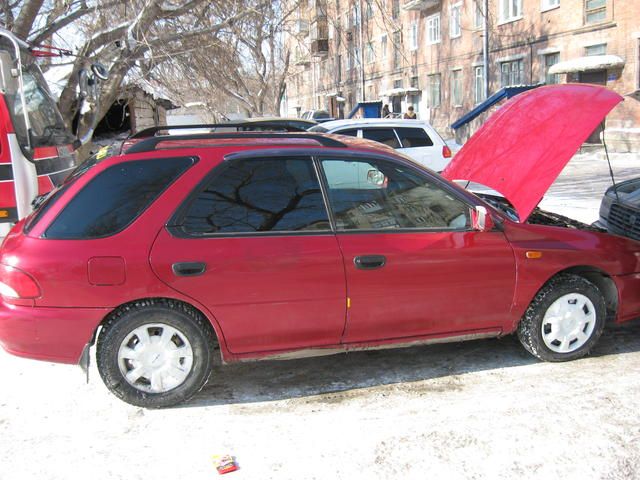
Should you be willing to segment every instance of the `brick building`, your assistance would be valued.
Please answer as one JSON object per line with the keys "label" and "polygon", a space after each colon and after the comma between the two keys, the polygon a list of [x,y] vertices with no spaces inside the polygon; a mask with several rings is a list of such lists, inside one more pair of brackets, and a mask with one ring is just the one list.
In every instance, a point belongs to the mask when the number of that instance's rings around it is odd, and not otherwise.
{"label": "brick building", "polygon": [[[293,115],[308,109],[327,109],[335,117],[346,116],[359,100],[381,100],[397,112],[403,112],[412,104],[420,118],[430,121],[446,138],[454,136],[451,124],[486,98],[483,44],[485,0],[302,0],[297,6],[287,40],[292,52],[292,65],[282,114]],[[486,21],[488,29],[488,90],[491,95],[504,86],[545,83],[584,82],[602,84],[626,96],[625,102],[614,110],[607,120],[607,139],[623,149],[640,136],[640,0],[488,0]],[[486,118],[486,113],[458,131],[457,136],[463,141]],[[598,142],[598,134],[591,139]]]}

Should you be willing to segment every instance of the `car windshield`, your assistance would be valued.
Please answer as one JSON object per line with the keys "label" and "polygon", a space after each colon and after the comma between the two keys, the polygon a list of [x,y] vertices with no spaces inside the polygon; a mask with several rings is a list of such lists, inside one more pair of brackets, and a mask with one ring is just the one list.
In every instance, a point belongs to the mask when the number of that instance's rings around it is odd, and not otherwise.
{"label": "car windshield", "polygon": [[33,146],[48,146],[65,145],[72,142],[73,138],[66,128],[64,122],[55,102],[50,93],[45,80],[39,68],[32,57],[23,51],[22,56],[22,74],[24,89],[24,106],[21,96],[16,92],[6,94],[7,103],[14,128],[20,144],[24,147],[28,145],[28,134],[25,122],[25,106],[28,117]]}

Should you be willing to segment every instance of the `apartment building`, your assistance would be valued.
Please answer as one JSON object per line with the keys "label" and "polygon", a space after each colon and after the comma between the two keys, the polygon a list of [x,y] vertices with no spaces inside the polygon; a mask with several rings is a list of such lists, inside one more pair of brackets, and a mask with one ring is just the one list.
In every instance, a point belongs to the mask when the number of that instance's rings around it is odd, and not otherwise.
{"label": "apartment building", "polygon": [[[359,101],[383,100],[395,112],[404,112],[411,104],[420,118],[430,121],[445,137],[458,136],[462,141],[477,128],[489,112],[454,132],[450,125],[485,99],[503,87],[544,83],[584,82],[604,85],[626,96],[625,102],[612,113],[607,121],[607,142],[640,136],[640,0],[303,0],[295,6],[287,41],[292,53],[292,62],[282,114],[293,115],[311,109],[327,109],[336,118],[346,116]],[[485,19],[488,31],[486,54],[483,48]],[[599,136],[597,131],[591,140],[598,143]]]}

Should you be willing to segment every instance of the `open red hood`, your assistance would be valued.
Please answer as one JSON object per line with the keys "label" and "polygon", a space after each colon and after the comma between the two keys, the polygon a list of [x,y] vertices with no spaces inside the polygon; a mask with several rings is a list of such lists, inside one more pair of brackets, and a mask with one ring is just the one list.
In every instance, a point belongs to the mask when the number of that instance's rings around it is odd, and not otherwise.
{"label": "open red hood", "polygon": [[621,96],[603,87],[584,84],[570,84],[540,87],[515,96],[490,117],[455,156],[442,174],[446,179],[472,181],[489,187],[501,193],[513,204],[522,223],[526,220],[573,155],[613,107],[623,100]]}

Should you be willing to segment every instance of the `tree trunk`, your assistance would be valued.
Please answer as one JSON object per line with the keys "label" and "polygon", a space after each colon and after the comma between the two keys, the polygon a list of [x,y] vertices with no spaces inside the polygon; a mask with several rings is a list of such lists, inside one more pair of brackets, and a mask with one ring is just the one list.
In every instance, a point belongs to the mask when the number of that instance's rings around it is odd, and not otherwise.
{"label": "tree trunk", "polygon": [[14,23],[13,29],[13,33],[20,38],[26,40],[32,28],[34,22],[45,0],[26,0],[17,18]]}

